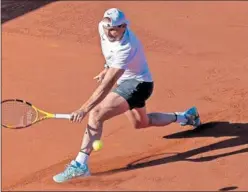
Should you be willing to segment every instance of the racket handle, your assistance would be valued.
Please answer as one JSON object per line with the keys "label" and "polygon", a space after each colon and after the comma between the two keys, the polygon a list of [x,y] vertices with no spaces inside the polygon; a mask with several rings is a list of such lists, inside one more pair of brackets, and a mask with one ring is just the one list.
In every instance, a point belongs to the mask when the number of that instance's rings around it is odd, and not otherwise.
{"label": "racket handle", "polygon": [[71,115],[69,114],[55,114],[55,118],[64,119],[70,119],[71,117]]}

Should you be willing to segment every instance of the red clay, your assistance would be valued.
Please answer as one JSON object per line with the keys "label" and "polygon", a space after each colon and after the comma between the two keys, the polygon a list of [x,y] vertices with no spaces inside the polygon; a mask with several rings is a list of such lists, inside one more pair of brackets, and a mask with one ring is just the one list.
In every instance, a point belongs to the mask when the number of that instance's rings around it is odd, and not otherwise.
{"label": "red clay", "polygon": [[124,116],[116,117],[105,124],[103,137],[104,147],[101,151],[93,154],[90,161],[90,168],[95,176],[85,179],[77,179],[65,184],[57,184],[52,181],[52,176],[63,169],[66,164],[76,155],[79,149],[86,120],[81,124],[72,124],[64,120],[53,120],[45,121],[27,129],[19,130],[2,129],[2,190],[166,190],[247,190],[248,164],[248,87],[248,2],[108,2],[70,2],[62,1],[49,4],[41,8],[3,24],[2,40],[3,44],[2,62],[3,98],[19,98],[27,100],[44,110],[61,113],[72,112],[86,100],[97,85],[93,78],[102,68],[103,62],[98,39],[97,25],[105,9],[112,7],[118,7],[124,10],[131,21],[131,26],[143,42],[155,81],[155,92],[148,104],[149,111],[181,111],[193,105],[198,107],[204,122],[220,121],[196,133],[175,124],[162,128],[152,128],[144,130],[133,130]]}

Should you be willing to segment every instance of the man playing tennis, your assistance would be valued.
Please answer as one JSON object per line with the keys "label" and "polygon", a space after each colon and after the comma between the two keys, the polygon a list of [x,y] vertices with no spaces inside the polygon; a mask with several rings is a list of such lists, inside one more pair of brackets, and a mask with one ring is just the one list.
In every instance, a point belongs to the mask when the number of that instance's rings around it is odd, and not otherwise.
{"label": "man playing tennis", "polygon": [[[164,113],[146,113],[146,101],[151,95],[153,91],[153,81],[144,53],[141,43],[130,29],[124,14],[120,9],[112,8],[105,12],[102,20],[99,24],[99,32],[101,40],[101,46],[104,57],[106,61],[105,68],[99,75],[95,77],[100,83],[90,98],[84,103],[80,109],[72,113],[71,121],[76,122],[81,122],[84,117],[89,113],[89,118],[83,139],[80,151],[75,159],[67,167],[63,172],[53,177],[54,181],[60,183],[79,176],[89,176],[90,172],[88,166],[88,159],[93,149],[92,146],[93,142],[101,138],[104,121],[121,114],[125,114],[135,128],[140,129],[155,126],[165,126],[174,122],[179,123],[183,126],[190,125],[194,128],[200,125],[200,118],[197,109],[193,107],[184,112]],[[111,91],[116,82],[117,87]]]}

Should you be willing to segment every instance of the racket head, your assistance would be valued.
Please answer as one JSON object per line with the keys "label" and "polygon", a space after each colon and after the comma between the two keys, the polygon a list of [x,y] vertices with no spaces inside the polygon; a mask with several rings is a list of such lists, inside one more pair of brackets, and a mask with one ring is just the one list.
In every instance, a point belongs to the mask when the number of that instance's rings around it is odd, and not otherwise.
{"label": "racket head", "polygon": [[[30,103],[26,101],[19,99],[8,99],[1,102],[2,114],[2,120],[1,124],[4,128],[15,129],[26,128],[44,119],[53,117],[53,115],[45,112],[38,109]],[[44,115],[42,117],[41,113],[42,114]]]}

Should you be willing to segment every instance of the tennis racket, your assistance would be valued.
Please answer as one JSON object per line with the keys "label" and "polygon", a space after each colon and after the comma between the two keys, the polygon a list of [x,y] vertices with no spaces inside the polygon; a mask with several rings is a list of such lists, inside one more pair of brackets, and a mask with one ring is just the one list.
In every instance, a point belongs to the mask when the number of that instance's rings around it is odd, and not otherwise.
{"label": "tennis racket", "polygon": [[17,99],[9,99],[1,102],[2,114],[2,120],[1,125],[6,128],[10,128],[14,129],[25,128],[46,119],[70,119],[71,115],[69,114],[54,114],[46,112],[40,109],[39,109],[30,103],[23,100]]}

